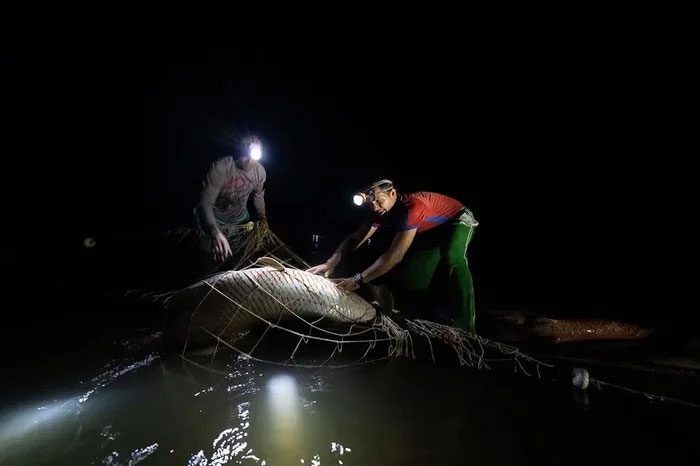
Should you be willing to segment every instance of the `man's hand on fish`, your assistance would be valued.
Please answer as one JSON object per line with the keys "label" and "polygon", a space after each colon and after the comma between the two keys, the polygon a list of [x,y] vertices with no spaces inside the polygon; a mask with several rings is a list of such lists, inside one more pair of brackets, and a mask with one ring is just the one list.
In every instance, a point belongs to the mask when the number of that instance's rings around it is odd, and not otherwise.
{"label": "man's hand on fish", "polygon": [[305,271],[315,274],[322,275],[326,277],[328,277],[333,271],[333,267],[331,267],[327,262],[310,268]]}
{"label": "man's hand on fish", "polygon": [[352,278],[339,278],[330,280],[335,283],[338,288],[345,291],[353,291],[359,288],[359,284]]}

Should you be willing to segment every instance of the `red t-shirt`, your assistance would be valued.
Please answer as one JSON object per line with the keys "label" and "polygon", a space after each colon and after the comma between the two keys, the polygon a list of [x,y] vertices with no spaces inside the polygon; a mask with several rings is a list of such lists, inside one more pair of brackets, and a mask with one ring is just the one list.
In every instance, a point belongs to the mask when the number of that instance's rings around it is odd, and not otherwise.
{"label": "red t-shirt", "polygon": [[462,210],[464,206],[461,202],[448,196],[432,192],[418,192],[401,195],[392,208],[383,216],[374,215],[371,224],[375,227],[387,226],[399,231],[417,229],[416,233],[420,233],[440,225],[456,217]]}

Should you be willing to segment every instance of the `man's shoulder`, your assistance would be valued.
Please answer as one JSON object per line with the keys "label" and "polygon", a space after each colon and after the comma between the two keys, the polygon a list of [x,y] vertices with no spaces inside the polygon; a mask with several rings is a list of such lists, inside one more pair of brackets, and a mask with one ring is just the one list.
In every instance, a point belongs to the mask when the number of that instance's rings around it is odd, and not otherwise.
{"label": "man's shoulder", "polygon": [[263,164],[258,161],[254,161],[256,172],[260,173],[263,176],[267,175],[266,174],[266,170]]}
{"label": "man's shoulder", "polygon": [[424,191],[409,193],[402,199],[402,203],[409,211],[413,211],[422,209],[426,208],[428,204],[427,199],[427,195],[428,193]]}
{"label": "man's shoulder", "polygon": [[233,156],[229,155],[221,155],[216,157],[212,163],[212,168],[219,170],[230,170],[234,163]]}
{"label": "man's shoulder", "polygon": [[447,202],[454,202],[461,203],[460,201],[450,196],[441,193],[429,191],[419,191],[407,195],[411,198],[412,202],[418,205],[428,207]]}
{"label": "man's shoulder", "polygon": [[429,191],[416,191],[408,194],[406,195],[412,199],[418,199],[422,201],[424,201],[432,197],[437,196],[441,196],[441,194],[435,192]]}

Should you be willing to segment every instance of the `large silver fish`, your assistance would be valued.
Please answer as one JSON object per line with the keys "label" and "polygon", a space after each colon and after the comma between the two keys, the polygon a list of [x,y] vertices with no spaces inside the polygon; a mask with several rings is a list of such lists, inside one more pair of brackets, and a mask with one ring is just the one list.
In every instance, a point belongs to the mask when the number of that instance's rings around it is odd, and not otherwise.
{"label": "large silver fish", "polygon": [[[322,276],[296,269],[283,267],[279,262],[267,257],[258,260],[256,266],[245,270],[223,272],[169,295],[165,302],[167,318],[165,336],[166,345],[182,349],[183,344],[198,346],[215,343],[214,335],[229,343],[256,325],[281,324],[289,321],[324,323],[371,323],[377,315],[375,307],[357,294],[340,291],[333,282]],[[516,314],[502,316],[495,320],[508,323],[529,337],[549,338],[554,343],[598,339],[644,339],[651,331],[635,325],[606,320],[552,319],[527,319]],[[380,299],[379,307],[385,312],[392,309],[392,303],[386,304]]]}
{"label": "large silver fish", "polygon": [[167,320],[166,335],[167,343],[180,345],[186,342],[195,345],[214,341],[212,333],[225,341],[234,339],[239,335],[257,324],[276,324],[293,320],[299,320],[345,323],[370,323],[376,316],[376,309],[366,300],[356,294],[341,291],[327,278],[301,270],[284,267],[272,258],[260,258],[256,267],[241,270],[223,272],[174,293],[165,300]]}

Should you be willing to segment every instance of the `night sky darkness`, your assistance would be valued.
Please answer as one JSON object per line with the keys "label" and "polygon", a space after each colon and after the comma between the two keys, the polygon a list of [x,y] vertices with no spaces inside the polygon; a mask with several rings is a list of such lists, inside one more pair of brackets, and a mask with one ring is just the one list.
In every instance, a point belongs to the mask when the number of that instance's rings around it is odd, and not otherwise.
{"label": "night sky darkness", "polygon": [[[651,116],[660,94],[643,51],[617,43],[492,37],[464,43],[396,39],[376,44],[275,41],[237,43],[231,47],[163,40],[95,43],[50,41],[3,58],[5,107],[10,116],[4,158],[6,219],[3,246],[14,289],[25,289],[38,269],[57,271],[45,297],[108,287],[98,276],[108,266],[112,278],[128,283],[131,275],[142,277],[160,256],[147,243],[169,229],[193,225],[192,213],[207,166],[218,156],[230,153],[234,132],[256,131],[265,142],[264,164],[268,172],[267,209],[273,231],[297,251],[308,252],[313,234],[320,234],[323,256],[362,221],[362,212],[351,204],[352,192],[376,178],[391,177],[402,191],[433,190],[460,198],[481,222],[469,250],[479,309],[518,309],[572,316],[584,315],[670,322],[689,317],[685,305],[672,300],[683,285],[676,281],[677,269],[659,265],[675,241],[664,237],[674,202],[661,197],[678,182],[666,170],[667,153],[656,150]],[[89,252],[81,245],[85,237],[95,237],[98,245]]]}

